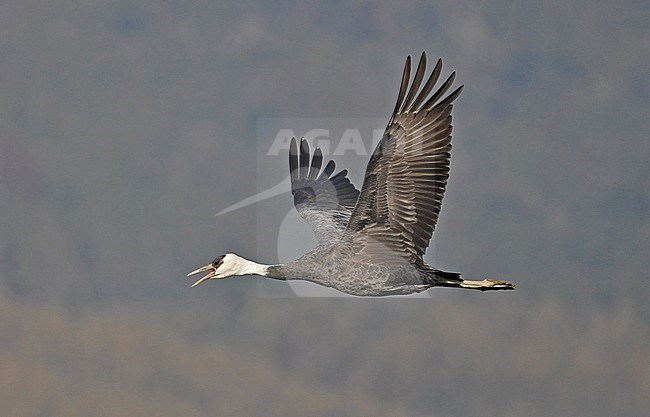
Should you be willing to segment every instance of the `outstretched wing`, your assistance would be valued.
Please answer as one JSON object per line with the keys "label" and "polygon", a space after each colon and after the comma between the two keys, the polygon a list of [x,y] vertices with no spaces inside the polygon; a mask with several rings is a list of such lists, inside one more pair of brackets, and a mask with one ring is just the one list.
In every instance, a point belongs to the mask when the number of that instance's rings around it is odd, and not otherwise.
{"label": "outstretched wing", "polygon": [[409,55],[406,61],[400,90],[395,108],[382,139],[375,150],[368,164],[360,197],[351,217],[346,233],[353,243],[357,255],[384,262],[397,261],[421,262],[437,222],[449,174],[452,124],[452,103],[461,92],[462,86],[441,100],[455,79],[455,72],[432,94],[430,94],[441,73],[443,61],[439,60],[425,84],[418,93],[425,74],[426,54],[423,54],[409,89],[411,60]]}
{"label": "outstretched wing", "polygon": [[345,230],[351,214],[359,196],[359,192],[347,177],[347,170],[343,170],[332,176],[335,169],[335,162],[331,159],[322,170],[323,155],[321,149],[317,147],[311,156],[309,145],[305,139],[301,139],[299,147],[295,138],[291,140],[289,158],[291,185],[291,190],[294,197],[294,204],[297,211],[311,226],[320,243],[332,242],[339,239]]}

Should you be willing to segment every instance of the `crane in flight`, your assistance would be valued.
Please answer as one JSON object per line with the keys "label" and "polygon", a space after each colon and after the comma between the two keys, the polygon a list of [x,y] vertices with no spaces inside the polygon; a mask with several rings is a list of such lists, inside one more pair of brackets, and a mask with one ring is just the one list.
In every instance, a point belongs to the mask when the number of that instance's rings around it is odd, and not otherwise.
{"label": "crane in flight", "polygon": [[411,56],[407,57],[396,104],[382,138],[371,156],[366,169],[363,185],[360,191],[351,183],[345,169],[335,174],[335,162],[331,160],[323,166],[323,152],[317,147],[312,153],[306,140],[291,140],[289,154],[291,189],[296,210],[311,225],[319,245],[292,262],[274,265],[260,264],[231,253],[216,257],[212,262],[191,272],[187,276],[208,272],[191,286],[193,287],[207,280],[246,275],[255,275],[281,280],[306,280],[356,296],[379,296],[413,294],[435,287],[448,287],[481,290],[511,290],[516,287],[512,283],[498,279],[464,280],[459,273],[446,272],[426,264],[423,259],[438,220],[450,169],[452,118],[451,113],[454,101],[462,91],[463,85],[447,94],[455,78],[455,71],[432,93],[441,73],[443,61],[439,59],[424,85],[420,88],[425,77],[427,59],[424,52],[411,81]]}

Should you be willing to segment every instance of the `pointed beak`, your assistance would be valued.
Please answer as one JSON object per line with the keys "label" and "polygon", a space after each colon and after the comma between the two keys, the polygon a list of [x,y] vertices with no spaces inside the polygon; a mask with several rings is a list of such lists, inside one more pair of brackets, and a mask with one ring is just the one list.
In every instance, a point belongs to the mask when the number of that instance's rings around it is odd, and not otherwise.
{"label": "pointed beak", "polygon": [[211,278],[213,278],[216,274],[216,269],[212,264],[208,264],[191,272],[187,275],[188,277],[193,275],[207,271],[211,271],[209,273],[195,282],[192,286],[192,288]]}

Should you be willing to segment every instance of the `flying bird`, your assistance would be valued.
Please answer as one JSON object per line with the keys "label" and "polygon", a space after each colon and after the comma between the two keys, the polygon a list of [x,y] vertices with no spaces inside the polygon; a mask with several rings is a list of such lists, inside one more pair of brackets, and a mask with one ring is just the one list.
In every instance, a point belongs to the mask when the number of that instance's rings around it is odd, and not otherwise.
{"label": "flying bird", "polygon": [[434,231],[439,215],[450,169],[452,118],[451,114],[454,101],[462,91],[463,85],[447,94],[455,78],[455,71],[433,92],[442,71],[442,59],[438,60],[423,86],[427,60],[424,52],[411,81],[411,56],[407,57],[396,104],[382,138],[371,156],[366,169],[363,185],[360,191],[349,181],[346,169],[335,174],[335,161],[329,160],[325,165],[322,151],[318,147],[311,151],[307,141],[292,139],[289,151],[291,190],[296,211],[311,225],[319,245],[292,262],[274,265],[260,264],[231,253],[219,256],[210,263],[191,272],[187,276],[207,272],[193,287],[207,280],[246,275],[256,275],[281,280],[305,280],[356,296],[379,296],[413,294],[435,287],[448,287],[481,290],[512,290],[515,286],[509,282],[495,279],[463,280],[460,273],[442,271],[425,263],[423,257]]}

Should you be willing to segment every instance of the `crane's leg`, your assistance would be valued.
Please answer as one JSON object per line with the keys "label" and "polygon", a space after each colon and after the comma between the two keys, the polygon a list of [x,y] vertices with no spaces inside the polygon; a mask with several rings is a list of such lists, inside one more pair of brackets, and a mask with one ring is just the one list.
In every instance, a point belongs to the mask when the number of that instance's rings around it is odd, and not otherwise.
{"label": "crane's leg", "polygon": [[463,280],[458,283],[458,286],[462,288],[474,289],[482,291],[493,290],[515,290],[515,285],[509,282],[496,279],[488,278],[480,281]]}

